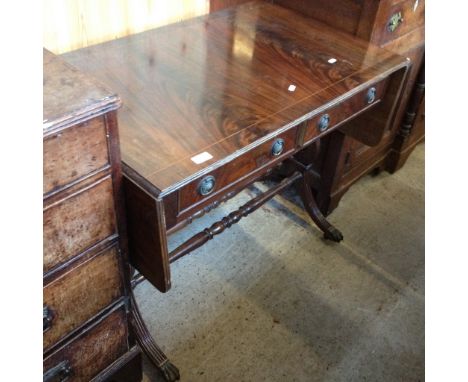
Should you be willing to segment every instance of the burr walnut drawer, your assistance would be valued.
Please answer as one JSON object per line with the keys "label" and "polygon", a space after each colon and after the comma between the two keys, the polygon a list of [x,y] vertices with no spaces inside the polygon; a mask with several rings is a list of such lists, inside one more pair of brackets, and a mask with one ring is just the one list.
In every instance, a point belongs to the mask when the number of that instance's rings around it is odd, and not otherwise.
{"label": "burr walnut drawer", "polygon": [[53,352],[45,358],[43,363],[44,373],[44,381],[88,382],[102,370],[108,366],[128,350],[128,345],[127,340],[128,332],[125,307],[120,305],[108,314],[82,331],[80,335],[71,340]]}
{"label": "burr walnut drawer", "polygon": [[43,147],[43,193],[47,194],[60,189],[67,185],[76,181],[102,168],[109,166],[109,159],[107,131],[105,121],[105,117],[100,116],[44,138]]}
{"label": "burr walnut drawer", "polygon": [[265,142],[243,154],[208,174],[201,177],[190,183],[182,188],[179,193],[179,206],[178,211],[181,213],[186,210],[195,206],[199,203],[217,196],[238,181],[259,169],[271,166],[280,161],[295,149],[296,141],[296,128],[293,128]]}
{"label": "burr walnut drawer", "polygon": [[381,14],[379,11],[377,23],[379,38],[376,42],[383,45],[400,37],[424,25],[425,1],[423,0],[389,0],[384,3]]}
{"label": "burr walnut drawer", "polygon": [[43,348],[48,348],[64,336],[83,324],[119,298],[124,293],[119,269],[118,248],[114,246],[107,249],[59,277],[44,287],[43,291],[44,307],[44,323]]}
{"label": "burr walnut drawer", "polygon": [[43,214],[43,271],[47,272],[108,237],[116,232],[112,178],[108,176],[91,185],[45,207]]}
{"label": "burr walnut drawer", "polygon": [[374,105],[378,104],[383,97],[384,96],[387,84],[387,80],[386,79],[370,86],[336,105],[329,108],[325,111],[316,115],[307,122],[306,129],[304,135],[304,144],[308,143],[319,136],[325,134],[331,129],[339,125],[366,110]]}

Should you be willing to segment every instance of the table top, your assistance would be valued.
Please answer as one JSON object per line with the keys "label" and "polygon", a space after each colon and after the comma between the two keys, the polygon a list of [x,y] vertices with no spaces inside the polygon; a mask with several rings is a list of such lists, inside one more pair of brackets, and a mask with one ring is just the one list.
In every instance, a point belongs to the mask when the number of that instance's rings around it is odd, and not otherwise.
{"label": "table top", "polygon": [[121,97],[123,106],[119,113],[119,125],[122,157],[126,175],[138,180],[142,179],[150,193],[164,195],[291,127],[300,123],[349,95],[365,88],[369,83],[407,64],[405,59],[287,9],[264,2],[255,1],[215,13],[78,50],[63,55],[66,61],[97,78]]}
{"label": "table top", "polygon": [[43,135],[51,134],[105,110],[115,109],[120,106],[120,101],[118,97],[115,93],[108,90],[87,75],[68,64],[61,58],[45,49],[43,51]]}

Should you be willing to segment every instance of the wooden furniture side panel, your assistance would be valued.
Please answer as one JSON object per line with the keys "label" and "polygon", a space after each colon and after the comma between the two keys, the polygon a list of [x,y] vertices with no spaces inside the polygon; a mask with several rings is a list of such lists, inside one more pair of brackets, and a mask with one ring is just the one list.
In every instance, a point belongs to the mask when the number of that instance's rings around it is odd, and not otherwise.
{"label": "wooden furniture side panel", "polygon": [[72,269],[44,287],[44,303],[48,308],[53,318],[49,329],[43,334],[43,348],[48,348],[65,335],[82,325],[121,296],[123,287],[119,269],[118,246],[114,246]]}
{"label": "wooden furniture side panel", "polygon": [[[381,100],[385,98],[385,94],[388,80],[386,79],[372,85],[366,89],[358,93],[353,97],[342,102],[335,107],[329,109],[324,112],[330,116],[330,125],[328,129],[330,129],[340,124],[362,112],[367,111],[371,108],[377,107]],[[318,137],[320,134],[318,127],[319,120],[323,114],[319,114],[308,121],[304,139],[306,143]],[[376,94],[375,99],[371,104],[367,101],[366,96],[370,88],[376,88]],[[377,126],[372,130],[379,135],[384,131],[379,132]]]}
{"label": "wooden furniture side panel", "polygon": [[354,34],[359,25],[359,20],[363,5],[365,0],[287,0],[273,0],[273,3],[291,9],[304,15],[322,21],[327,24],[349,33]]}
{"label": "wooden furniture side panel", "polygon": [[84,331],[77,337],[54,352],[43,361],[44,373],[64,361],[68,362],[71,368],[71,374],[67,382],[87,382],[125,353],[128,349],[128,345],[127,341],[128,331],[125,307],[126,306],[122,305],[113,311]]}
{"label": "wooden furniture side panel", "polygon": [[100,116],[74,126],[61,132],[51,135],[44,139],[43,146],[43,193],[46,194],[56,191],[66,185],[76,181],[83,177],[109,165],[109,161],[106,126],[104,122],[104,117]]}
{"label": "wooden furniture side panel", "polygon": [[44,272],[51,270],[56,266],[66,261],[116,232],[116,227],[112,181],[111,177],[106,177],[93,186],[52,205],[45,208],[43,215],[43,238]]}
{"label": "wooden furniture side panel", "polygon": [[131,264],[149,281],[161,292],[167,292],[171,285],[165,222],[164,219],[164,206],[162,201],[154,198],[149,195],[127,178],[123,177],[123,184],[127,217],[129,256]]}

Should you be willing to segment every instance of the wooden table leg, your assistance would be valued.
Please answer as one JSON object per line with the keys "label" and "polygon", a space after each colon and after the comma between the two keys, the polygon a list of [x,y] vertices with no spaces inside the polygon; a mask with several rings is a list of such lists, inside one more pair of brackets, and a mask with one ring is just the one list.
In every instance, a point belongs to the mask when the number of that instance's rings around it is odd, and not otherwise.
{"label": "wooden table leg", "polygon": [[343,241],[343,236],[341,232],[330,223],[326,219],[318,207],[310,186],[312,181],[310,173],[306,170],[303,177],[299,182],[299,192],[305,208],[307,212],[316,225],[324,232],[324,238],[330,240],[337,242]]}
{"label": "wooden table leg", "polygon": [[130,294],[131,298],[132,308],[131,315],[132,313],[132,322],[138,344],[149,359],[160,371],[167,382],[173,382],[180,379],[180,374],[178,368],[172,364],[164,353],[159,347],[149,332],[145,324],[137,305],[135,297],[132,290]]}

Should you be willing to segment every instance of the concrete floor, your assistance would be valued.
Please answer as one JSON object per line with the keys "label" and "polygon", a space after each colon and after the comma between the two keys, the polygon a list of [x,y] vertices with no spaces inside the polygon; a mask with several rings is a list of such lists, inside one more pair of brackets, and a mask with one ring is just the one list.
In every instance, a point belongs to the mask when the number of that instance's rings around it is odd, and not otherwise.
{"label": "concrete floor", "polygon": [[[181,380],[190,382],[215,381],[423,381],[424,374],[424,145],[419,145],[404,168],[393,175],[386,173],[361,179],[343,198],[338,208],[329,218],[343,233],[346,239],[340,244],[326,242],[300,206],[299,200],[292,190],[278,197],[203,247],[172,265],[172,290],[162,295],[146,282],[137,287],[136,296],[148,327],[160,345],[181,372]],[[246,190],[234,199],[193,224],[188,230],[172,238],[170,245],[175,245],[240,205],[266,185],[257,183],[252,190]],[[144,381],[163,381],[146,361]]]}

